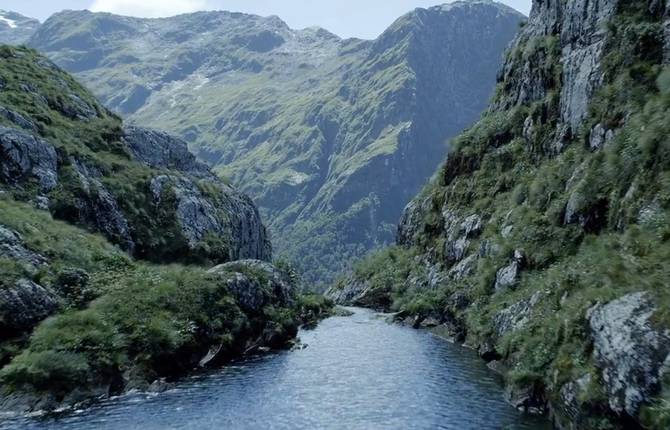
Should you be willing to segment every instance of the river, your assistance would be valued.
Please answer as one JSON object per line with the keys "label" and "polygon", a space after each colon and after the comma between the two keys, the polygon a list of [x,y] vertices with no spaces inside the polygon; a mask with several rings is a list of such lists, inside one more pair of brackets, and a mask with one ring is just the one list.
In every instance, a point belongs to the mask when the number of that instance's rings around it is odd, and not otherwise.
{"label": "river", "polygon": [[0,429],[79,430],[87,429],[142,430],[190,429],[196,430],[233,429],[477,429],[550,429],[545,420],[521,414],[504,402],[500,381],[472,351],[449,343],[427,332],[387,323],[380,316],[369,310],[353,309],[354,316],[328,318],[315,329],[301,331],[300,335],[304,348],[247,360],[217,372],[185,379],[170,390],[159,394],[131,394],[112,399],[86,410],[58,417],[20,418],[0,422]]}

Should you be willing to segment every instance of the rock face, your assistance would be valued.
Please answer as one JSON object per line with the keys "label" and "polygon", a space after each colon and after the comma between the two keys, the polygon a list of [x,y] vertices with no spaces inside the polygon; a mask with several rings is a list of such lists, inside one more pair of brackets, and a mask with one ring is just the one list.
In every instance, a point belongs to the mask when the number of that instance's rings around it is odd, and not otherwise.
{"label": "rock face", "polygon": [[135,158],[153,168],[174,170],[191,175],[198,178],[204,178],[215,180],[215,176],[206,165],[196,160],[195,156],[189,151],[186,142],[176,138],[164,132],[133,126],[124,128],[124,135],[123,139],[132,152]]}
{"label": "rock face", "polygon": [[55,312],[59,306],[58,296],[51,291],[31,281],[24,279],[18,280],[14,285],[0,287],[0,341],[29,330],[42,320]]}
{"label": "rock face", "polygon": [[619,413],[627,412],[632,417],[636,417],[641,404],[648,401],[650,397],[658,392],[660,386],[661,370],[670,356],[670,331],[660,331],[654,328],[651,319],[656,309],[646,293],[634,293],[603,305],[598,305],[589,311],[588,318],[594,345],[594,358],[602,371],[602,375],[609,397],[610,408]]}
{"label": "rock face", "polygon": [[[200,12],[161,20],[142,19],[69,11],[53,15],[34,35],[29,44],[48,54],[57,64],[79,75],[110,108],[130,117],[135,122],[166,130],[189,141],[190,148],[257,202],[275,237],[279,253],[300,265],[308,281],[330,281],[355,257],[374,247],[393,241],[393,228],[403,208],[429,177],[448,150],[445,142],[477,118],[491,95],[500,57],[524,18],[514,10],[490,1],[470,1],[416,10],[399,19],[375,41],[342,40],[322,29],[292,30],[281,19],[223,12]],[[139,144],[134,154],[150,163]],[[70,34],[71,22],[84,23]],[[303,101],[296,103],[295,94],[302,94]],[[147,143],[159,136],[140,138]]]}
{"label": "rock face", "polygon": [[42,192],[48,192],[55,188],[57,181],[57,158],[55,148],[44,140],[22,131],[0,126],[0,180],[12,184],[17,184],[31,178],[36,179]]}
{"label": "rock face", "polygon": [[217,266],[208,271],[214,275],[234,273],[234,277],[226,279],[226,286],[246,311],[259,312],[266,305],[272,303],[283,305],[292,305],[296,293],[294,286],[285,274],[269,263],[258,260],[240,260]]}
{"label": "rock face", "polygon": [[[559,50],[557,62],[561,64],[560,119],[557,129],[557,139],[554,143],[554,150],[562,150],[561,140],[577,131],[586,114],[590,99],[603,82],[603,73],[600,62],[606,42],[606,25],[616,11],[620,2],[616,0],[602,0],[594,1],[578,0],[565,2],[546,2],[534,1],[532,12],[528,22],[513,43],[511,50],[521,50],[530,43],[534,43],[541,38],[554,37]],[[509,57],[503,66],[501,77],[507,90],[506,96],[498,99],[493,105],[493,109],[502,109],[543,99],[555,84],[554,77],[544,66],[552,53],[545,51],[537,51],[531,56],[526,58],[520,63],[517,58]]]}
{"label": "rock face", "polygon": [[0,257],[16,261],[24,265],[28,265],[36,268],[47,263],[47,259],[41,255],[28,249],[24,243],[22,238],[18,233],[0,225]]}
{"label": "rock face", "polygon": [[217,192],[214,199],[204,195],[196,184],[188,178],[162,175],[152,179],[150,187],[155,205],[162,206],[163,193],[168,189],[176,201],[175,214],[182,233],[187,240],[191,248],[195,248],[210,235],[228,238],[229,259],[234,260],[249,258],[269,260],[272,253],[271,246],[257,209],[249,198],[227,186],[217,179],[213,179],[212,185],[216,187]]}
{"label": "rock face", "polygon": [[76,174],[83,192],[75,203],[78,211],[77,216],[80,221],[92,225],[112,241],[120,244],[127,251],[133,252],[135,245],[127,218],[121,210],[115,198],[100,181],[102,175],[96,168],[90,167],[76,159],[71,159],[71,164]]}
{"label": "rock face", "polygon": [[[186,257],[218,263],[243,258],[270,260],[272,252],[269,239],[257,208],[249,197],[228,186],[189,152],[185,142],[162,132],[135,127],[123,127],[121,121],[98,103],[93,96],[50,61],[24,48],[6,48],[0,66],[7,93],[0,94],[0,115],[16,127],[0,126],[0,181],[15,198],[30,200],[36,207],[51,211],[55,217],[90,228],[139,258],[160,260]],[[14,100],[30,99],[32,111]],[[23,98],[1,97],[19,92]],[[29,116],[26,112],[39,112]]]}

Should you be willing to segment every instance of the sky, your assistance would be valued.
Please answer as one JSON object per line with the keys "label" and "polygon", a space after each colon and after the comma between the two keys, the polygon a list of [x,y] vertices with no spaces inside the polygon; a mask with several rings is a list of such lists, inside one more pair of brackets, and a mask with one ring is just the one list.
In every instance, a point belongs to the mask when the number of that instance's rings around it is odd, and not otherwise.
{"label": "sky", "polygon": [[[118,14],[145,17],[169,16],[202,10],[224,10],[257,14],[262,16],[275,15],[279,16],[293,28],[299,29],[312,26],[320,26],[342,37],[355,37],[371,39],[382,33],[396,18],[417,7],[428,7],[447,2],[450,0],[0,0],[0,8],[16,12],[45,21],[52,13],[65,9],[87,9],[95,11],[105,11]],[[531,0],[500,0],[527,15],[530,9]]]}

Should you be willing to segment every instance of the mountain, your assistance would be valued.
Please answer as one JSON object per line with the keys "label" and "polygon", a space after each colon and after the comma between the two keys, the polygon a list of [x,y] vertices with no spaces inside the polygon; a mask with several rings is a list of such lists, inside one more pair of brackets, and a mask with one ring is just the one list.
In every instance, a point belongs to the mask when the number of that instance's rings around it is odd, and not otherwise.
{"label": "mountain", "polygon": [[376,40],[341,39],[321,28],[293,30],[278,18],[223,12],[202,12],[163,19],[137,19],[106,14],[68,11],[52,16],[28,42],[81,80],[110,108],[134,121],[180,135],[198,156],[257,202],[273,235],[278,254],[298,264],[309,280],[325,282],[347,266],[351,258],[393,240],[393,226],[405,205],[431,175],[447,151],[446,141],[478,118],[491,94],[502,53],[517,31],[524,17],[506,6],[488,1],[472,1],[416,10],[400,18]]}
{"label": "mountain", "polygon": [[16,45],[25,43],[32,35],[36,31],[40,24],[38,20],[26,17],[15,12],[0,10],[0,43],[5,44],[11,44]]}
{"label": "mountain", "polygon": [[152,382],[179,377],[198,367],[214,367],[249,352],[282,347],[294,337],[303,318],[315,318],[326,306],[319,298],[301,299],[297,279],[289,267],[278,268],[270,264],[271,247],[256,207],[248,197],[226,184],[188,152],[186,143],[165,133],[124,124],[69,75],[33,50],[2,45],[0,49],[0,274],[0,410],[13,412],[50,410],[135,389],[147,390]]}
{"label": "mountain", "polygon": [[365,260],[328,292],[337,301],[398,311],[397,318],[417,327],[429,327],[477,350],[490,367],[506,376],[508,399],[518,408],[533,412],[549,411],[558,429],[667,429],[670,425],[670,381],[666,370],[670,357],[669,235],[670,117],[670,3],[644,0],[554,1],[534,0],[531,16],[507,52],[494,99],[482,119],[452,142],[452,150],[430,184],[406,207],[398,228],[397,245]]}

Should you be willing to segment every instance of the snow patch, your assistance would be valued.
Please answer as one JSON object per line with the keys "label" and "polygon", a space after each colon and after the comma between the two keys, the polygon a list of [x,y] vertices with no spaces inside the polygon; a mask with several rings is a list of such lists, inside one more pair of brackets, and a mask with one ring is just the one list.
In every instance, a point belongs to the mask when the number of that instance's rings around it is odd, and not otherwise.
{"label": "snow patch", "polygon": [[7,24],[11,29],[17,28],[16,20],[15,22],[14,20],[4,17],[6,16],[0,15],[0,21],[1,21]]}

